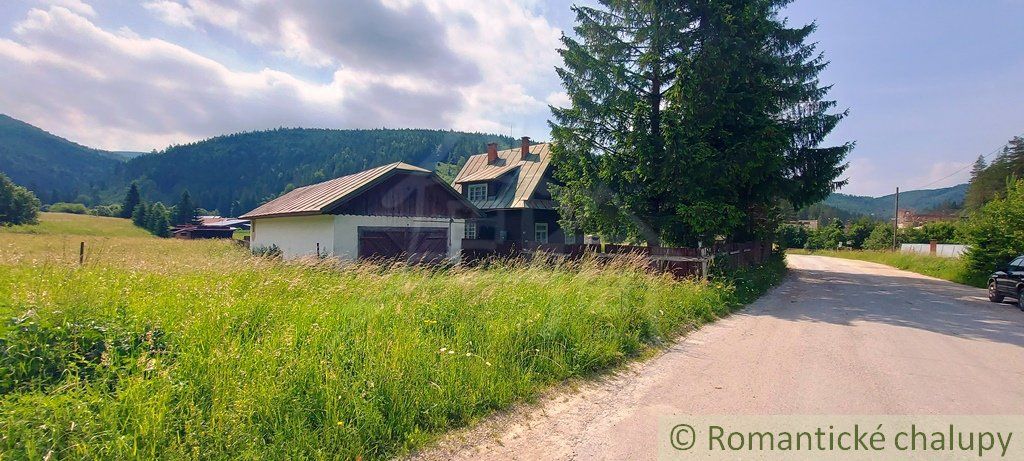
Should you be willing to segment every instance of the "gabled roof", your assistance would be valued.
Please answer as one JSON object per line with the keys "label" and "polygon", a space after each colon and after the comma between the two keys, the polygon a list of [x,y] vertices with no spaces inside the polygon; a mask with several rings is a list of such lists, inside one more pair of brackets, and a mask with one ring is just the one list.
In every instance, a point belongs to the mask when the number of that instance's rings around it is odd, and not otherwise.
{"label": "gabled roof", "polygon": [[[433,173],[428,170],[401,162],[397,162],[323,182],[295,189],[241,216],[242,219],[302,215],[313,215],[326,213],[337,205],[357,195],[371,186],[397,173],[409,173],[427,175],[436,178],[437,182],[451,189]],[[471,203],[452,189],[452,194],[476,212]]]}
{"label": "gabled roof", "polygon": [[508,174],[514,176],[513,180],[503,185],[494,196],[490,196],[483,200],[474,201],[473,204],[482,209],[498,209],[529,208],[554,209],[554,203],[550,200],[538,200],[532,198],[550,164],[550,144],[544,143],[530,146],[527,158],[522,160],[520,147],[498,152],[498,160],[493,164],[487,164],[487,153],[471,156],[452,184],[458,192],[462,192],[464,184],[476,182],[491,181]]}

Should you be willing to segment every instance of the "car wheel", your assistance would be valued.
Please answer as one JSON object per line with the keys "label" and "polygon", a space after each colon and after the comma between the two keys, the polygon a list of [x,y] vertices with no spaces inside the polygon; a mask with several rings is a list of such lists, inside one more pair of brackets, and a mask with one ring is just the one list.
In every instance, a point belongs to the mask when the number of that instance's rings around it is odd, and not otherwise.
{"label": "car wheel", "polygon": [[1018,290],[1017,295],[1017,307],[1024,311],[1024,298],[1024,288],[1022,288]]}
{"label": "car wheel", "polygon": [[989,282],[988,289],[988,298],[991,302],[998,303],[1002,302],[1005,298],[1003,296],[999,295],[996,287],[996,283],[993,281]]}

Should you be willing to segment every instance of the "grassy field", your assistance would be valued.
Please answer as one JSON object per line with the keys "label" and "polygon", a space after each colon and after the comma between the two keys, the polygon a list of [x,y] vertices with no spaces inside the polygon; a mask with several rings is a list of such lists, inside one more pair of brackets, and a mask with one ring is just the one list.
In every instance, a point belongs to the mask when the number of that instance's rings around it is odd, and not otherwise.
{"label": "grassy field", "polygon": [[[682,330],[708,322],[751,300],[776,281],[784,270],[779,260],[767,268],[711,283],[674,280],[627,267],[600,268],[591,263],[557,267],[534,264],[507,264],[484,269],[433,269],[311,262],[284,262],[253,257],[231,242],[164,240],[146,236],[96,237],[126,232],[127,221],[91,221],[99,218],[44,215],[39,233],[26,228],[0,230],[0,394],[0,458],[97,459],[155,458],[222,459],[384,459],[422,444],[441,432],[537,394],[551,384],[605,370],[654,348]],[[77,242],[86,239],[89,252],[85,266],[78,267]]]}
{"label": "grassy field", "polygon": [[786,250],[791,254],[812,254],[873,262],[884,264],[900,269],[972,286],[981,287],[986,287],[988,274],[972,273],[962,258],[947,258],[911,253],[896,253],[889,251],[828,251]]}
{"label": "grassy field", "polygon": [[57,235],[70,236],[120,237],[145,237],[150,235],[147,231],[133,225],[131,221],[126,219],[64,213],[52,213],[42,212],[40,216],[40,222],[36,225],[25,225],[0,227],[0,233]]}

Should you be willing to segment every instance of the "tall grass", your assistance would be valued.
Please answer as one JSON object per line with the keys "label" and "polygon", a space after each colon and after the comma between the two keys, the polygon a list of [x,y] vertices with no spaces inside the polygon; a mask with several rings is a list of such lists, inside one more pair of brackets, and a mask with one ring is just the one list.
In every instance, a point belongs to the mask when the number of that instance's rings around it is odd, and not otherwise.
{"label": "tall grass", "polygon": [[797,254],[812,254],[873,262],[889,265],[896,268],[976,287],[986,287],[988,274],[971,271],[964,258],[947,258],[916,253],[908,253],[885,251],[862,250],[854,251],[817,251],[809,252],[805,250],[787,250],[788,253]]}
{"label": "tall grass", "polygon": [[145,230],[135,226],[130,220],[118,218],[93,216],[77,214],[50,212],[42,212],[39,216],[39,224],[34,225],[0,226],[0,233],[31,234],[61,235],[68,236],[123,237],[145,237],[150,235]]}
{"label": "tall grass", "polygon": [[710,321],[756,295],[779,277],[781,265],[713,283],[674,280],[625,265],[602,268],[589,261],[579,265],[497,264],[487,269],[392,267],[364,264],[344,266],[326,262],[287,263],[248,256],[234,244],[117,237],[94,242],[94,256],[82,267],[59,252],[61,236],[0,234],[0,315],[6,320],[0,330],[0,452],[14,458],[88,459],[161,458],[243,459],[385,458],[415,447],[442,431],[468,423],[493,410],[536,396],[546,385],[613,367],[687,328]]}

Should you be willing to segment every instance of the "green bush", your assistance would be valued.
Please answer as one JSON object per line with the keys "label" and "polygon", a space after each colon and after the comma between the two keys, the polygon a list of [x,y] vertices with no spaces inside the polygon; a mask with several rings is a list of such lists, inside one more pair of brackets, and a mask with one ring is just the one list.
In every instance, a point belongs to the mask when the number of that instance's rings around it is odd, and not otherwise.
{"label": "green bush", "polygon": [[804,248],[807,242],[808,236],[808,230],[802,226],[788,225],[783,225],[779,227],[778,236],[778,243],[783,249],[792,248]]}
{"label": "green bush", "polygon": [[51,212],[63,213],[78,214],[88,214],[89,210],[84,204],[78,203],[73,203],[59,202],[48,206],[46,211]]}
{"label": "green bush", "polygon": [[971,269],[981,272],[988,272],[1004,266],[1016,257],[1024,253],[1024,180],[1017,180],[1008,184],[1005,196],[996,197],[983,206],[971,216],[964,231],[967,240],[970,247],[965,255]]}
{"label": "green bush", "polygon": [[0,172],[0,225],[37,224],[40,205],[40,201],[31,191],[15,184],[5,175]]}
{"label": "green bush", "polygon": [[121,205],[117,204],[113,204],[111,205],[99,205],[94,207],[90,210],[90,214],[97,216],[108,217],[120,217],[122,213]]}
{"label": "green bush", "polygon": [[891,225],[883,224],[879,224],[874,228],[870,234],[865,240],[863,244],[863,249],[874,250],[883,250],[892,249],[893,243],[893,229]]}

